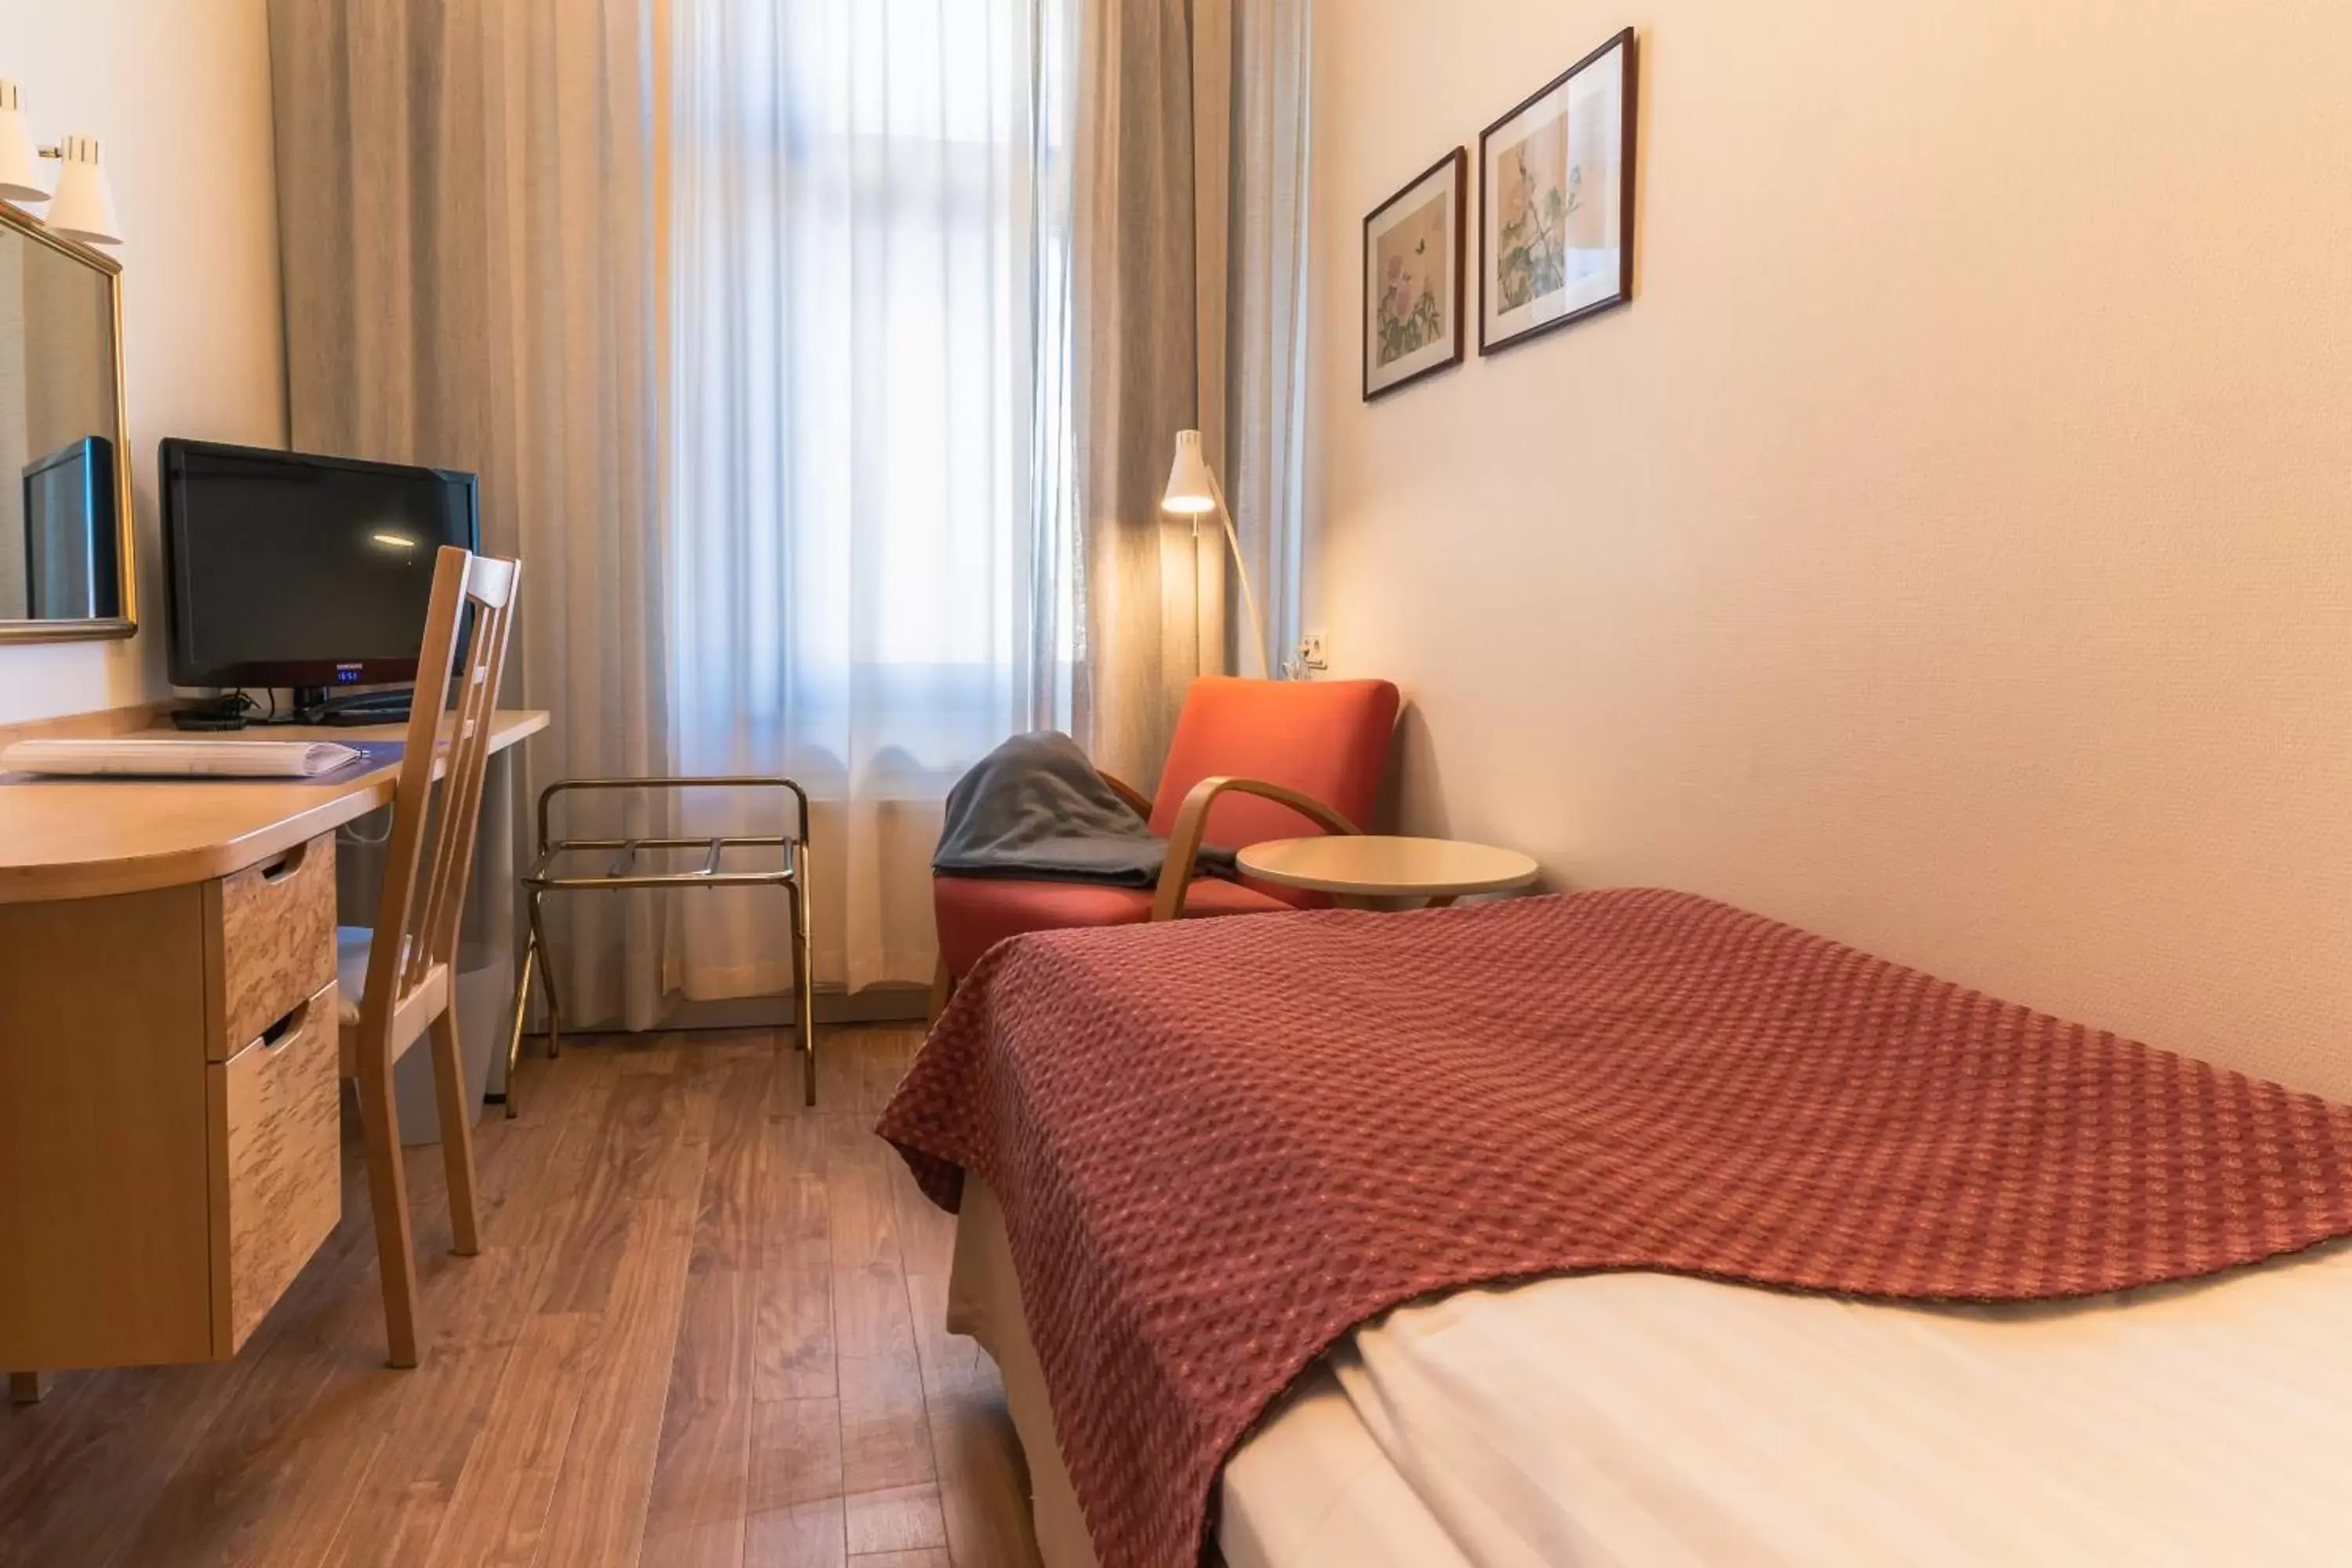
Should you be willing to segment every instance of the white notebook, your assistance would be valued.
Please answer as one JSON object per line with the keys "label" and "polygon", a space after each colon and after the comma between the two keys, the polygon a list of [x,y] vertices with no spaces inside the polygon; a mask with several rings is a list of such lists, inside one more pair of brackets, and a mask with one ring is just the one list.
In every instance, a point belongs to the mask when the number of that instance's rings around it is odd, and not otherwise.
{"label": "white notebook", "polygon": [[22,740],[0,752],[0,771],[57,775],[122,775],[172,777],[317,777],[348,765],[362,754],[350,747],[331,742],[294,741],[217,741],[170,738]]}

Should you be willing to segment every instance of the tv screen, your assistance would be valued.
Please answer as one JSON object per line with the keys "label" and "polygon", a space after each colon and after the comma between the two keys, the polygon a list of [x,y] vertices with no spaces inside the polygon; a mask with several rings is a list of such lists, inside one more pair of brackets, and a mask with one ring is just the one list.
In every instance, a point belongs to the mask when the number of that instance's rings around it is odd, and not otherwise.
{"label": "tv screen", "polygon": [[170,677],[176,686],[336,686],[413,679],[438,546],[478,547],[478,487],[471,474],[172,439],[163,443],[161,468],[172,623]]}

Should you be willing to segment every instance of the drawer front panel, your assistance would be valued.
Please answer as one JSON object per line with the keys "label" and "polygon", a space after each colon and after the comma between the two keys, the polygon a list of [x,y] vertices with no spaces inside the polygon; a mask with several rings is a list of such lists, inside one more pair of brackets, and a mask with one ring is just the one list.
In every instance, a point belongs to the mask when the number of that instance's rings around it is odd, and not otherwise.
{"label": "drawer front panel", "polygon": [[234,1354],[341,1219],[341,1190],[339,1148],[341,1092],[337,987],[331,982],[225,1062],[209,1065],[215,1111],[215,1353]]}
{"label": "drawer front panel", "polygon": [[333,834],[310,839],[279,858],[223,878],[217,884],[217,946],[221,1002],[221,1030],[213,1041],[213,1060],[226,1060],[301,1001],[335,978],[335,889]]}

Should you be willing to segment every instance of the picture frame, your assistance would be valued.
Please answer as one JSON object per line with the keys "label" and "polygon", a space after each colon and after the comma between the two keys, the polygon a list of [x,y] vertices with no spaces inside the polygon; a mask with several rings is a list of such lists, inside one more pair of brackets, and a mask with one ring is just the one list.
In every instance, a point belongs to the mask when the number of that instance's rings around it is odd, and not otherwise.
{"label": "picture frame", "polygon": [[1629,26],[1490,124],[1479,136],[1479,346],[1482,355],[1528,341],[1631,301],[1634,240],[1638,64],[1636,32]]}
{"label": "picture frame", "polygon": [[1363,232],[1362,397],[1370,402],[1465,361],[1467,149],[1458,146],[1366,215]]}

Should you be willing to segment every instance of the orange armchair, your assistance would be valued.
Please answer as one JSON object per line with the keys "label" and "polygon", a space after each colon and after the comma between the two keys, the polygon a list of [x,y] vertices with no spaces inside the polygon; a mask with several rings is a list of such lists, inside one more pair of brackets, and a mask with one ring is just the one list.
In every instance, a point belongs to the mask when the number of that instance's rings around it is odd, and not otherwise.
{"label": "orange armchair", "polygon": [[1156,891],[1089,883],[944,877],[933,879],[940,963],[932,1001],[934,1017],[956,983],[997,942],[1025,931],[1284,910],[1326,903],[1320,894],[1190,874],[1202,843],[1232,847],[1322,832],[1353,833],[1370,817],[1386,762],[1399,704],[1397,689],[1386,681],[1281,682],[1209,676],[1192,683],[1153,801],[1108,774],[1107,781],[1171,847]]}

